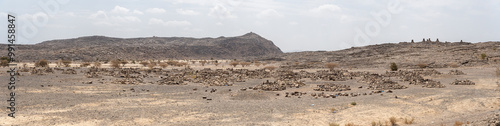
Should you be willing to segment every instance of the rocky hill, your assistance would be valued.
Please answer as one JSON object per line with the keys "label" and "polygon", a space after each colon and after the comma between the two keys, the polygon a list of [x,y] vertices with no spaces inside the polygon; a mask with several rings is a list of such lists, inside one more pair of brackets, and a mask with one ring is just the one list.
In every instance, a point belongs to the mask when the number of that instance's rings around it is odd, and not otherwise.
{"label": "rocky hill", "polygon": [[[401,68],[413,68],[420,67],[417,65],[426,65],[431,68],[451,67],[462,66],[476,66],[492,64],[500,64],[500,42],[481,42],[477,43],[461,42],[428,42],[409,42],[391,43],[372,45],[361,47],[357,47],[336,51],[312,51],[289,53],[283,55],[280,59],[292,62],[332,62],[340,64],[341,67],[388,67],[391,62],[397,63]],[[485,55],[484,59],[480,56],[483,54]]]}
{"label": "rocky hill", "polygon": [[[63,58],[67,59],[88,61],[99,60],[106,60],[118,58],[121,59],[205,59],[215,58],[224,59],[240,59],[244,57],[250,57],[272,55],[279,55],[283,53],[273,42],[262,37],[254,33],[248,33],[242,36],[232,37],[204,38],[168,37],[126,38],[116,38],[101,36],[92,36],[69,39],[47,41],[32,45],[18,45],[16,52],[18,60],[27,61],[32,61],[42,59],[55,60]],[[7,54],[6,50],[0,50],[0,54]],[[6,45],[1,46],[6,48]]]}

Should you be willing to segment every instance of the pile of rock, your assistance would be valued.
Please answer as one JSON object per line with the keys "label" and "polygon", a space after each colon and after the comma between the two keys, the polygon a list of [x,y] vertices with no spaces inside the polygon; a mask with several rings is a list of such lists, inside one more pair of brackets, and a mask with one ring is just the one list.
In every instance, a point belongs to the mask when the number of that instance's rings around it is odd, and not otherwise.
{"label": "pile of rock", "polygon": [[341,84],[328,83],[326,84],[321,84],[316,86],[318,87],[313,90],[318,91],[328,91],[335,92],[346,91],[351,90],[350,86],[345,85]]}
{"label": "pile of rock", "polygon": [[455,81],[450,84],[452,85],[475,85],[475,83],[469,80],[455,80]]}
{"label": "pile of rock", "polygon": [[413,82],[409,82],[411,83],[409,84],[422,85],[422,87],[431,88],[442,88],[446,87],[446,86],[442,84],[438,81],[436,81],[428,79],[421,79],[423,80],[418,80]]}
{"label": "pile of rock", "polygon": [[368,83],[368,89],[375,90],[379,90],[396,89],[405,89],[409,87],[402,85],[401,85],[396,82],[389,79],[383,78],[385,77],[379,74],[366,74],[368,75],[363,75],[363,77],[360,81],[359,79],[360,82]]}
{"label": "pile of rock", "polygon": [[164,77],[160,80],[156,82],[160,85],[187,85],[187,83],[184,83],[184,79],[185,80],[183,76],[179,74],[176,74],[176,75]]}
{"label": "pile of rock", "polygon": [[62,74],[77,74],[76,70],[72,69],[67,69],[63,70]]}
{"label": "pile of rock", "polygon": [[286,90],[286,88],[299,88],[306,85],[305,84],[303,81],[301,81],[294,79],[284,79],[282,80],[277,80],[272,82],[268,80],[267,80],[261,84],[254,87],[253,88],[254,90],[258,90],[271,91],[279,91]]}
{"label": "pile of rock", "polygon": [[451,71],[447,74],[454,75],[465,75],[465,73],[459,70],[449,70]]}
{"label": "pile of rock", "polygon": [[111,82],[114,84],[138,84],[143,83],[143,82],[142,78],[128,78],[124,79],[117,79]]}

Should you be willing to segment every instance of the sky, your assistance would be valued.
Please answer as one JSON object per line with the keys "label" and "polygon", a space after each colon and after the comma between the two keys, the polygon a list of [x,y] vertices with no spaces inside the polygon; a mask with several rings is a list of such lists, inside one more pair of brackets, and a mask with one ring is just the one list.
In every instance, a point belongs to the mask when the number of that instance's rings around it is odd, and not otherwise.
{"label": "sky", "polygon": [[420,41],[424,38],[438,39],[442,41],[456,42],[462,40],[468,42],[500,41],[500,0],[349,0],[77,0],[0,0],[0,7],[0,38],[0,42],[7,44],[7,14],[15,15],[16,34],[17,44],[34,44],[49,40],[73,38],[96,35],[125,38],[144,37],[194,37],[199,38],[210,37],[215,38],[221,36],[229,37],[243,35],[250,32],[254,32],[267,39],[272,41],[285,52],[326,50],[330,51],[375,44],[387,43],[408,42],[412,40]]}

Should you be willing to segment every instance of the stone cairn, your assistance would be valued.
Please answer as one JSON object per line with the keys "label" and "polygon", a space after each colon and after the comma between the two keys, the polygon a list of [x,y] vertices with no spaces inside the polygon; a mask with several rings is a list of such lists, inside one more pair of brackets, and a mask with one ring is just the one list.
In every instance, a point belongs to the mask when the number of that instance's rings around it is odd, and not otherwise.
{"label": "stone cairn", "polygon": [[317,87],[313,90],[317,91],[321,91],[338,92],[351,90],[350,86],[345,85],[341,84],[327,83],[328,84],[323,84],[317,85]]}
{"label": "stone cairn", "polygon": [[465,73],[459,70],[449,70],[451,71],[447,74],[454,75],[465,75]]}
{"label": "stone cairn", "polygon": [[369,75],[364,75],[362,79],[358,81],[368,83],[368,87],[366,88],[373,90],[379,90],[396,89],[405,89],[409,87],[402,85],[401,85],[396,82],[389,79],[384,78],[384,76],[379,74],[367,74]]}
{"label": "stone cairn", "polygon": [[422,70],[406,71],[402,70],[395,72],[386,72],[386,76],[397,77],[398,77],[404,81],[407,82],[409,82],[410,85],[422,85],[422,87],[431,88],[442,88],[446,87],[438,81],[436,81],[428,79],[424,79],[423,75],[424,76],[440,75],[441,73],[433,69],[431,70]]}
{"label": "stone cairn", "polygon": [[72,69],[67,69],[63,70],[62,74],[77,74],[76,70]]}
{"label": "stone cairn", "polygon": [[455,81],[450,84],[452,85],[475,85],[475,83],[469,80],[455,80]]}

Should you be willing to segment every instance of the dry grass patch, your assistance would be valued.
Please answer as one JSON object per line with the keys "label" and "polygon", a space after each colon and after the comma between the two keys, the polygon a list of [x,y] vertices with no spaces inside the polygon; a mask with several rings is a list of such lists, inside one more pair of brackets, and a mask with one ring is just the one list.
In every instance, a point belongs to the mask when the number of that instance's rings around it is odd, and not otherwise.
{"label": "dry grass patch", "polygon": [[272,66],[267,66],[263,68],[271,71],[272,71],[276,69],[278,67]]}
{"label": "dry grass patch", "polygon": [[392,126],[398,125],[396,124],[397,120],[395,117],[391,117],[390,116],[389,121],[391,125]]}
{"label": "dry grass patch", "polygon": [[405,118],[404,121],[405,124],[413,124],[414,120],[414,118],[408,119],[409,118]]}
{"label": "dry grass patch", "polygon": [[456,121],[454,124],[454,126],[461,126],[465,123],[458,121]]}
{"label": "dry grass patch", "polygon": [[326,63],[325,66],[326,67],[330,69],[331,70],[335,70],[333,69],[339,65],[336,63]]}

